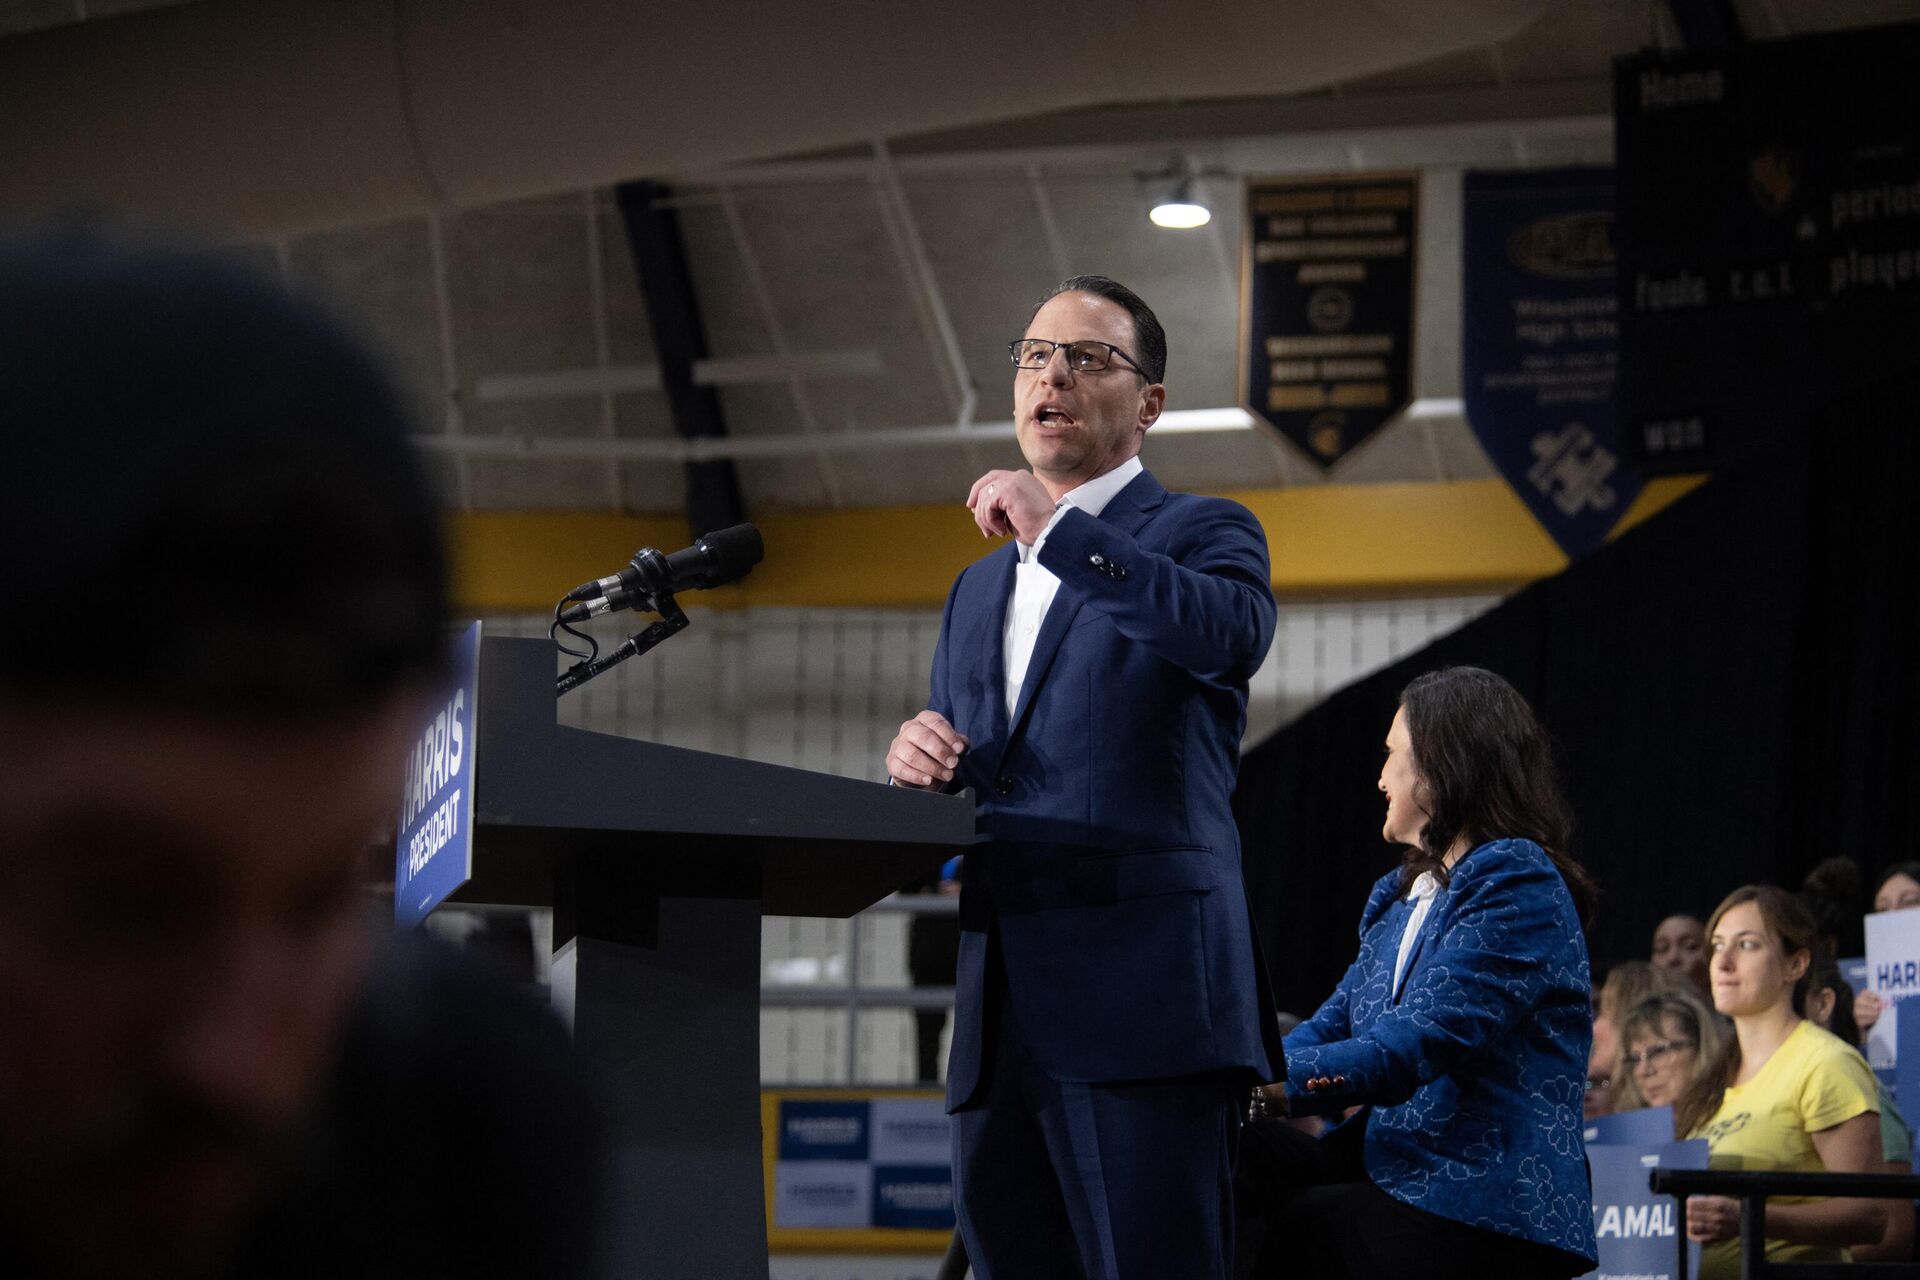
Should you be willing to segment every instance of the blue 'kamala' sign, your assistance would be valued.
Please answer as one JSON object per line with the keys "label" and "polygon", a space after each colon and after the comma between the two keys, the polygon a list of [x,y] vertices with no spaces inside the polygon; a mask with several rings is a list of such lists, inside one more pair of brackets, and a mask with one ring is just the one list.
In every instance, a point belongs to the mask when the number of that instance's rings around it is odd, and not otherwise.
{"label": "blue 'kamala' sign", "polygon": [[481,624],[476,621],[454,642],[452,679],[442,697],[436,701],[408,755],[396,850],[395,921],[403,927],[416,925],[472,876],[472,822],[476,745],[475,727]]}
{"label": "blue 'kamala' sign", "polygon": [[[1707,1162],[1707,1142],[1696,1139],[1682,1142],[1588,1145],[1587,1152],[1592,1177],[1594,1217],[1599,1266],[1587,1275],[1595,1280],[1625,1280],[1626,1276],[1648,1280],[1670,1280],[1674,1276],[1683,1225],[1678,1199],[1650,1191],[1649,1174],[1653,1168],[1705,1169]],[[1699,1275],[1698,1246],[1689,1245],[1688,1275]]]}

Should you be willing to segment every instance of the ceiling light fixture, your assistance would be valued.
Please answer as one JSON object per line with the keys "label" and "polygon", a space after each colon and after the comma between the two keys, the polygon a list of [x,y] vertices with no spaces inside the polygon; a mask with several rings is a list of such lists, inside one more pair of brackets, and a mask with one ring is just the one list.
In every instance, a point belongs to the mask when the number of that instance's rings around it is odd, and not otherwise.
{"label": "ceiling light fixture", "polygon": [[1211,210],[1205,202],[1194,193],[1192,179],[1183,176],[1176,182],[1169,197],[1154,205],[1149,214],[1150,220],[1157,226],[1169,229],[1192,229],[1207,225],[1211,219]]}

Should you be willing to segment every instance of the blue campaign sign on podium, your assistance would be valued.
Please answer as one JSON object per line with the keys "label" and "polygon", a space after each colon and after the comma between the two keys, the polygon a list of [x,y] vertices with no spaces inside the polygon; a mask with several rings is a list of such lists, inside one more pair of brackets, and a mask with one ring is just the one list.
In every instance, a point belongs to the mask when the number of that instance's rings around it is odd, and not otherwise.
{"label": "blue campaign sign on podium", "polygon": [[[1598,1280],[1623,1280],[1626,1276],[1646,1280],[1671,1280],[1677,1273],[1678,1244],[1683,1223],[1679,1201],[1674,1197],[1652,1193],[1648,1175],[1654,1168],[1699,1169],[1707,1168],[1707,1142],[1698,1139],[1680,1142],[1593,1144],[1587,1150],[1593,1185],[1593,1208],[1599,1266],[1586,1276]],[[1699,1275],[1699,1248],[1690,1244],[1687,1275]]]}
{"label": "blue campaign sign on podium", "polygon": [[475,621],[453,642],[451,677],[442,696],[434,701],[408,756],[396,846],[395,919],[400,927],[416,926],[441,902],[472,878],[472,820],[477,736],[473,730],[477,705],[481,622]]}

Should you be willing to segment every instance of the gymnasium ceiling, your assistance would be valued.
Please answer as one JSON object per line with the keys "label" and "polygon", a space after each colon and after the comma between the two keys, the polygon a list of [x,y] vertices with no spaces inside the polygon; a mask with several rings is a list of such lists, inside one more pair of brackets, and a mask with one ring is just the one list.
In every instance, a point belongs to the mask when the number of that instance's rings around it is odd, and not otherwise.
{"label": "gymnasium ceiling", "polygon": [[[1458,411],[1458,183],[1465,168],[1608,162],[1611,58],[1681,39],[1667,0],[1205,0],[1179,7],[1119,0],[1026,7],[995,0],[940,9],[839,0],[787,6],[361,0],[314,6],[276,0],[0,0],[0,212],[17,215],[85,201],[213,226],[267,268],[334,297],[390,350],[403,373],[450,503],[471,510],[675,512],[684,504],[684,459],[734,456],[749,513],[958,502],[981,469],[1014,463],[1005,346],[1045,283],[1084,270],[1123,278],[1156,306],[1170,333],[1169,408],[1195,412],[1234,406],[1239,180],[1246,175],[1416,168],[1423,174],[1416,407],[1327,475],[1262,428],[1218,426],[1223,414],[1149,436],[1147,460],[1171,486],[1205,490],[1482,478],[1491,470]],[[611,187],[637,177],[666,183],[678,216],[711,358],[696,373],[717,388],[730,441],[693,443],[678,437],[654,374],[653,339]],[[1920,18],[1920,0],[1735,0],[1731,7],[1750,40]],[[1158,171],[1196,172],[1216,218],[1201,231],[1165,232],[1145,220]],[[320,31],[314,13],[350,17]]]}

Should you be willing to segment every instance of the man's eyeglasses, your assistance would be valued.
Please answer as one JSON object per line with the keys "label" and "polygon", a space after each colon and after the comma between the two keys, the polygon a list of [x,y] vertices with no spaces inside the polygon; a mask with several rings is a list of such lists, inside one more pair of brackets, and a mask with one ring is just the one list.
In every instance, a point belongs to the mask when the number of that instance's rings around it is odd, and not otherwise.
{"label": "man's eyeglasses", "polygon": [[1650,1065],[1656,1064],[1669,1054],[1684,1049],[1694,1049],[1698,1047],[1695,1042],[1682,1039],[1648,1044],[1642,1051],[1624,1053],[1621,1059],[1623,1065],[1630,1071],[1635,1069],[1643,1063]]}
{"label": "man's eyeglasses", "polygon": [[1130,356],[1112,344],[1089,340],[1061,343],[1035,338],[1023,338],[1009,343],[1012,362],[1016,368],[1036,371],[1046,368],[1056,350],[1064,350],[1068,367],[1075,373],[1088,373],[1101,371],[1110,367],[1111,358],[1117,356],[1144,378],[1147,374]]}

